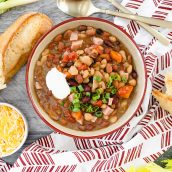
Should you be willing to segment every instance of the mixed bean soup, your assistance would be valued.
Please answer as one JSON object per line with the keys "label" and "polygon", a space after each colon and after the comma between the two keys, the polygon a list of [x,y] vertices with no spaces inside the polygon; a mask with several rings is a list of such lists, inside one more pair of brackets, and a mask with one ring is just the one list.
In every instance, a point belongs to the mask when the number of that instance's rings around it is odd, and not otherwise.
{"label": "mixed bean soup", "polygon": [[[57,35],[45,49],[35,67],[34,76],[34,84],[35,90],[39,103],[52,119],[62,125],[75,130],[88,131],[97,130],[108,126],[116,122],[126,111],[131,101],[133,93],[137,83],[137,73],[135,69],[132,57],[124,45],[113,35],[99,28],[95,28],[83,25],[81,25],[74,29],[68,30],[61,34]],[[66,79],[71,91],[69,96],[62,100],[55,98],[46,85],[46,75],[54,66],[59,71],[66,75]]]}

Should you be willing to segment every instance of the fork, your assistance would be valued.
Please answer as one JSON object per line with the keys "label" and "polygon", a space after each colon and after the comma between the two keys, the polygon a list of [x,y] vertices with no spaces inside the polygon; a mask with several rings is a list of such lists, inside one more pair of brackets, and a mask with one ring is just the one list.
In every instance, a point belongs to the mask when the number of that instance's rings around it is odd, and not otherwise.
{"label": "fork", "polygon": [[[166,46],[170,44],[170,40],[167,38],[162,34],[158,31],[150,26],[142,22],[136,21],[137,23],[150,33],[164,45],[166,45]],[[134,13],[130,11],[115,0],[106,0],[108,1],[118,9],[123,12],[125,13],[132,14]]]}

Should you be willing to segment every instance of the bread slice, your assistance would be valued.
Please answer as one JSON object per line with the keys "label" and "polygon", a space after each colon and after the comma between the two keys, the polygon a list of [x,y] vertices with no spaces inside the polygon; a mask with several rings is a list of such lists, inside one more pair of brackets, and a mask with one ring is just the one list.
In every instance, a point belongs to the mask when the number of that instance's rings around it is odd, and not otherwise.
{"label": "bread slice", "polygon": [[172,114],[172,73],[170,73],[165,76],[165,77],[166,93],[162,93],[159,91],[158,90],[154,90],[152,93],[155,98],[159,101],[161,107],[166,110],[171,114]]}
{"label": "bread slice", "polygon": [[0,35],[0,89],[1,89],[5,88],[6,84],[16,73],[26,62],[33,47],[40,37],[52,28],[52,23],[51,19],[47,16],[43,14],[39,13],[31,12],[32,13],[25,14],[17,19],[4,33]]}

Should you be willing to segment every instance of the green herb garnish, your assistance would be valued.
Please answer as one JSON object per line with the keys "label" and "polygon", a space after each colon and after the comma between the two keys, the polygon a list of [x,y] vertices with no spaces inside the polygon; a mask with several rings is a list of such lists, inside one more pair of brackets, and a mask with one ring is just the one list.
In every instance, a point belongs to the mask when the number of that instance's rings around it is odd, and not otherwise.
{"label": "green herb garnish", "polygon": [[110,97],[110,93],[106,93],[105,96],[106,99],[109,99]]}
{"label": "green herb garnish", "polygon": [[91,93],[90,92],[86,92],[86,96],[90,97],[91,95]]}
{"label": "green herb garnish", "polygon": [[112,94],[116,94],[117,93],[117,89],[113,86],[111,88],[111,92]]}
{"label": "green herb garnish", "polygon": [[101,118],[103,115],[103,113],[101,111],[97,111],[96,113],[95,111],[95,115],[97,118]]}
{"label": "green herb garnish", "polygon": [[95,94],[92,96],[92,100],[95,101],[99,99],[100,98],[100,94]]}
{"label": "green herb garnish", "polygon": [[126,84],[127,82],[127,78],[123,76],[121,79],[122,82]]}
{"label": "green herb garnish", "polygon": [[103,79],[99,76],[95,76],[92,78],[98,82],[99,82]]}
{"label": "green herb garnish", "polygon": [[70,91],[72,92],[76,92],[76,87],[74,86],[72,87],[70,87]]}
{"label": "green herb garnish", "polygon": [[84,90],[83,86],[81,85],[79,85],[78,88],[80,92],[83,92]]}

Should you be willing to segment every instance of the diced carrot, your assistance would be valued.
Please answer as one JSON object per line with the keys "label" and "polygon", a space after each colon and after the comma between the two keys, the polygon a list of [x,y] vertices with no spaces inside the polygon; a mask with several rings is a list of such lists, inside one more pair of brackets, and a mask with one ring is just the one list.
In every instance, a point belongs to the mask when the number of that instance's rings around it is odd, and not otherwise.
{"label": "diced carrot", "polygon": [[66,78],[71,78],[72,76],[69,72],[65,71],[64,73],[66,76]]}
{"label": "diced carrot", "polygon": [[95,106],[101,107],[103,103],[102,100],[99,100],[95,102],[92,104]]}
{"label": "diced carrot", "polygon": [[77,53],[76,52],[72,52],[67,56],[69,56],[69,60],[72,61],[76,59],[77,57]]}
{"label": "diced carrot", "polygon": [[116,62],[120,63],[122,62],[122,58],[121,54],[117,52],[112,50],[110,53],[110,55],[112,59],[118,61]]}
{"label": "diced carrot", "polygon": [[76,112],[72,112],[72,117],[76,119],[76,120],[80,120],[82,117],[82,112],[80,111]]}
{"label": "diced carrot", "polygon": [[106,59],[108,62],[110,59],[110,55],[108,54],[101,54],[99,57]]}
{"label": "diced carrot", "polygon": [[80,72],[80,70],[84,70],[88,69],[88,66],[86,64],[82,64],[82,65],[76,68],[79,70]]}
{"label": "diced carrot", "polygon": [[69,60],[69,56],[68,55],[64,55],[62,61],[62,62],[67,63]]}
{"label": "diced carrot", "polygon": [[133,86],[125,85],[127,86],[121,87],[118,91],[118,95],[123,98],[129,98],[131,94],[131,93],[133,90]]}

